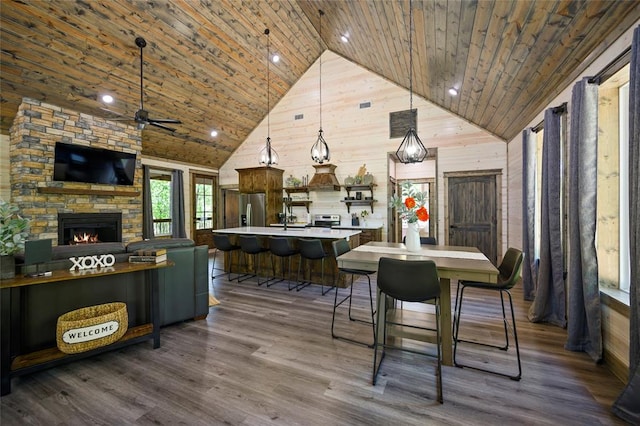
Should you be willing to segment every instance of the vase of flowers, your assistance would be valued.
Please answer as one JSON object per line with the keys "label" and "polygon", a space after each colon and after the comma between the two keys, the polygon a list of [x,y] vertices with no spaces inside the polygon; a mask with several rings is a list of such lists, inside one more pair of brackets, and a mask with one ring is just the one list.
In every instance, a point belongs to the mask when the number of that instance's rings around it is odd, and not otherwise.
{"label": "vase of flowers", "polygon": [[425,205],[428,200],[428,194],[417,190],[409,180],[401,184],[401,196],[395,195],[391,197],[390,206],[396,209],[401,219],[408,222],[407,233],[405,243],[408,251],[420,251],[420,242],[418,221],[426,221],[430,218]]}
{"label": "vase of flowers", "polygon": [[14,255],[23,250],[25,242],[28,236],[27,227],[28,229],[28,220],[23,218],[18,214],[19,210],[17,206],[6,202],[0,199],[0,279],[9,279],[15,277],[15,262]]}
{"label": "vase of flowers", "polygon": [[365,226],[367,225],[367,218],[369,214],[370,213],[366,210],[362,210],[360,214],[360,215],[362,218],[362,225]]}

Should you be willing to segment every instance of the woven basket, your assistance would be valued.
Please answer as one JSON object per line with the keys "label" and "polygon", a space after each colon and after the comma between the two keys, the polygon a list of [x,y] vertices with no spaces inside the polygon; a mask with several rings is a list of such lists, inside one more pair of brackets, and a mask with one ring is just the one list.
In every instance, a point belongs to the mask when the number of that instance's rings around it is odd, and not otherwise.
{"label": "woven basket", "polygon": [[126,333],[128,325],[128,315],[125,302],[114,302],[105,304],[87,307],[68,312],[60,316],[57,321],[56,338],[58,349],[64,353],[71,354],[83,352],[108,345],[118,340]]}

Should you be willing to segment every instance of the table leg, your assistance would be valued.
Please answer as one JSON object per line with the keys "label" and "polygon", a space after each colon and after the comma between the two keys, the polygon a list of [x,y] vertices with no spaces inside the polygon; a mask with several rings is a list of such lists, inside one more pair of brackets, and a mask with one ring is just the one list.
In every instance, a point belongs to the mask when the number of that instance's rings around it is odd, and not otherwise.
{"label": "table leg", "polygon": [[453,366],[452,353],[453,340],[452,337],[452,323],[450,278],[440,278],[441,292],[440,298],[441,300],[441,327],[442,349],[442,364],[448,366]]}
{"label": "table leg", "polygon": [[6,288],[1,290],[0,297],[1,308],[0,309],[1,316],[0,329],[1,350],[0,369],[0,396],[8,395],[11,391],[11,375],[10,375],[12,351],[11,342],[11,289]]}

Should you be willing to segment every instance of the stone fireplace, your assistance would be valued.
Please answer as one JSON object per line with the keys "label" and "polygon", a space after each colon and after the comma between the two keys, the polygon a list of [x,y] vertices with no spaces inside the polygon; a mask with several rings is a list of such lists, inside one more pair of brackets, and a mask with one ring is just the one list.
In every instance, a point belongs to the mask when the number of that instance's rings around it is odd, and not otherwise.
{"label": "stone fireplace", "polygon": [[[142,149],[141,132],[135,126],[122,122],[112,122],[24,97],[10,131],[10,173],[11,199],[20,209],[22,215],[30,220],[30,238],[51,239],[57,244],[66,245],[73,237],[71,229],[78,232],[96,231],[99,241],[125,242],[136,241],[142,239],[142,166],[140,156]],[[133,185],[102,184],[54,181],[54,157],[56,141],[131,153],[135,153],[137,158]],[[110,215],[118,215],[116,220]]]}
{"label": "stone fireplace", "polygon": [[58,245],[67,245],[79,242],[122,242],[122,213],[59,213],[58,218]]}

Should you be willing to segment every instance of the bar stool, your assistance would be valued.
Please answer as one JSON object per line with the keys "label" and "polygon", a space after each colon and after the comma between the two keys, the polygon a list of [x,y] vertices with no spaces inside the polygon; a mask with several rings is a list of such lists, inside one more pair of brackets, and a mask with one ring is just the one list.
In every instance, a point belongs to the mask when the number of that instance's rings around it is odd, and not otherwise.
{"label": "bar stool", "polygon": [[[375,340],[375,312],[373,304],[373,300],[370,275],[374,274],[378,271],[372,270],[365,270],[346,268],[338,268],[339,273],[350,274],[351,278],[350,290],[348,295],[338,301],[339,288],[335,284],[335,294],[331,329],[332,337],[338,339],[373,347],[374,342],[368,343],[335,334],[334,328],[336,315],[336,309],[345,302],[349,300],[348,313],[348,320],[371,324],[373,333],[372,336]],[[352,301],[354,281],[354,275],[364,276],[367,278],[368,284],[371,320],[366,320],[352,317]],[[341,255],[350,251],[349,243],[344,239],[332,241],[333,252],[336,258]]]}
{"label": "bar stool", "polygon": [[211,272],[211,278],[212,280],[224,275],[226,274],[224,273],[214,276],[214,270],[224,270],[221,268],[216,268],[215,264],[217,252],[222,251],[224,256],[225,251],[229,256],[229,261],[228,280],[231,281],[232,253],[234,251],[240,249],[240,245],[232,244],[228,235],[218,234],[214,234],[213,236],[215,247],[213,258],[213,264]]}
{"label": "bar stool", "polygon": [[311,270],[309,270],[309,281],[300,281],[299,279],[300,269],[304,260],[305,266],[307,268],[308,261],[319,260],[321,261],[321,289],[322,295],[324,295],[333,289],[333,286],[328,289],[325,293],[324,288],[324,260],[329,255],[325,252],[321,242],[319,239],[298,239],[298,246],[301,259],[298,266],[297,280],[299,283],[296,289],[297,291],[311,284]]}
{"label": "bar stool", "polygon": [[240,250],[243,255],[245,269],[248,265],[247,258],[248,254],[253,257],[254,270],[253,274],[249,273],[238,277],[238,282],[242,282],[248,279],[255,277],[259,286],[269,281],[260,282],[260,278],[258,275],[258,269],[260,258],[260,254],[270,250],[262,246],[256,235],[239,235]]}
{"label": "bar stool", "polygon": [[284,275],[284,262],[286,258],[288,261],[288,291],[298,287],[297,283],[293,288],[291,285],[291,258],[295,255],[299,254],[299,250],[293,246],[290,238],[284,237],[269,237],[269,247],[272,255],[271,258],[271,264],[274,277],[269,280],[274,280],[277,278],[275,268],[274,257],[279,257],[282,274],[282,278],[267,284],[267,287],[285,280]]}
{"label": "bar stool", "polygon": [[[510,290],[519,280],[523,258],[523,254],[520,250],[509,247],[502,261],[498,267],[499,273],[497,283],[490,283],[466,281],[459,281],[456,295],[453,325],[454,346],[453,357],[453,364],[458,367],[465,367],[506,377],[518,382],[522,375],[522,370],[514,310]],[[459,338],[460,322],[462,310],[464,291],[467,287],[499,292],[501,301],[502,315],[502,320],[504,328],[505,345],[496,345],[492,343],[481,342],[476,340],[464,340]],[[485,363],[476,363],[476,365],[470,365],[459,362],[456,356],[459,342],[465,342],[506,351],[509,349],[509,327],[513,333],[517,363],[517,373],[498,371],[497,367],[493,369],[484,368]],[[504,292],[508,295],[511,312],[511,326],[510,328],[505,309]]]}

